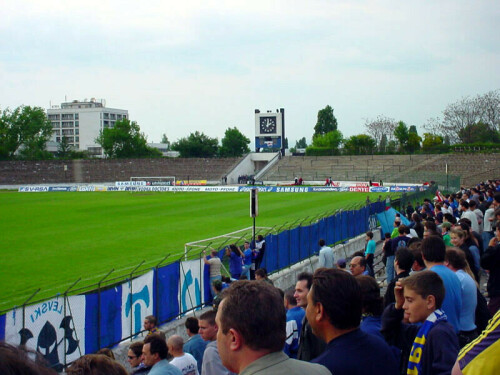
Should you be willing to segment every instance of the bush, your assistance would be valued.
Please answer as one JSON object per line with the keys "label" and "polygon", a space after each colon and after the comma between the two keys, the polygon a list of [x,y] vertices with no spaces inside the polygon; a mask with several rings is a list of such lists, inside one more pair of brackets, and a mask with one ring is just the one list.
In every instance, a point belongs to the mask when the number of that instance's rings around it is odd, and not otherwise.
{"label": "bush", "polygon": [[321,147],[310,146],[306,148],[306,156],[330,156],[339,155],[340,153],[339,149],[335,149],[323,147]]}

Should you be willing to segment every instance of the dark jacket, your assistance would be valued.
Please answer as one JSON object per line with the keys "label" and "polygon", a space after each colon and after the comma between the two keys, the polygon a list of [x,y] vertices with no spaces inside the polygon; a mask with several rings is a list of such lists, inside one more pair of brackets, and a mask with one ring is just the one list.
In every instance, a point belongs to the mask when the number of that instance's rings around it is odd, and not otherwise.
{"label": "dark jacket", "polygon": [[[440,321],[433,326],[429,333],[423,350],[421,362],[422,364],[422,373],[428,375],[450,375],[459,351],[458,339],[453,327],[447,321]],[[414,340],[420,328],[418,325],[401,323],[405,313],[403,309],[395,310],[395,304],[390,304],[384,311],[382,318],[382,327],[381,331],[389,345],[394,345],[402,350],[400,369],[405,375],[408,365],[409,356]]]}
{"label": "dark jacket", "polygon": [[309,362],[313,359],[319,356],[324,351],[326,347],[326,343],[321,340],[313,334],[312,329],[305,316],[304,317],[300,333],[299,346],[297,354],[297,359]]}
{"label": "dark jacket", "polygon": [[390,304],[395,302],[394,289],[396,282],[401,279],[404,278],[408,277],[410,275],[409,271],[404,271],[396,275],[396,276],[389,284],[386,291],[384,298],[384,307],[388,306]]}
{"label": "dark jacket", "polygon": [[481,267],[489,271],[489,277],[487,287],[489,297],[500,297],[500,244],[495,246],[489,246],[484,253],[481,258]]}

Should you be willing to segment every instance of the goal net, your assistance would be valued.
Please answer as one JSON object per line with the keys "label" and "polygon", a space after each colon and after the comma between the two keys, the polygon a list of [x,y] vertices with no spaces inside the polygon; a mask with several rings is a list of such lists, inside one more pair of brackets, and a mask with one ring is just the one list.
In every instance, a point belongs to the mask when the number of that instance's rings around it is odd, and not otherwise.
{"label": "goal net", "polygon": [[[233,243],[242,248],[245,241],[251,242],[253,238],[253,227],[247,228],[215,237],[197,241],[188,243],[185,244],[185,260],[197,259],[202,257],[202,251],[206,250],[207,254],[210,254],[210,250],[214,249],[218,251],[222,250],[225,247]],[[265,227],[255,227],[255,236],[260,234],[265,236],[273,230],[273,228]]]}
{"label": "goal net", "polygon": [[143,177],[130,177],[130,181],[142,181],[146,182],[146,185],[151,186],[175,186],[176,184],[176,180],[175,176],[145,176]]}

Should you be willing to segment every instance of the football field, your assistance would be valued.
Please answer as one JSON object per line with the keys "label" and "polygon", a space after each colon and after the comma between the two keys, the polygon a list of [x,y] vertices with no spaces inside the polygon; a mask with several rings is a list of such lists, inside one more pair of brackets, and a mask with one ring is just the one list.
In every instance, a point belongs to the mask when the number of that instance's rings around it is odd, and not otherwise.
{"label": "football field", "polygon": [[[114,276],[127,274],[142,261],[146,260],[145,266],[155,266],[166,254],[172,254],[169,260],[178,259],[183,253],[185,243],[220,235],[252,226],[252,220],[249,216],[249,193],[157,193],[103,192],[20,193],[0,191],[0,241],[3,254],[0,278],[0,310],[5,310],[21,304],[35,291],[41,288],[34,300],[61,293],[80,277],[79,287],[94,284],[110,270],[115,268]],[[255,224],[260,227],[272,227],[325,213],[331,213],[336,209],[364,203],[368,194],[374,202],[380,193],[259,193],[259,214]]]}

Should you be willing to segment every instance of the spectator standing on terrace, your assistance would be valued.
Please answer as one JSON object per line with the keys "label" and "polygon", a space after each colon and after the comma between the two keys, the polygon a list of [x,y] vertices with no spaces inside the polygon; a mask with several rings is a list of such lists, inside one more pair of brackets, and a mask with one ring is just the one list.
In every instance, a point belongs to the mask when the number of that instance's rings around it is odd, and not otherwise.
{"label": "spectator standing on terrace", "polygon": [[278,289],[264,283],[247,281],[241,281],[230,286],[217,312],[216,322],[219,327],[217,335],[217,344],[222,362],[230,370],[243,375],[257,374],[262,375],[326,375],[330,372],[322,366],[312,364],[289,358],[282,350],[285,342],[285,311],[282,298]]}
{"label": "spectator standing on terrace", "polygon": [[460,352],[454,367],[452,371],[452,375],[474,374],[489,375],[495,375],[500,367],[500,310],[489,322],[487,327],[481,335],[469,345],[463,348]]}
{"label": "spectator standing on terrace", "polygon": [[366,260],[367,265],[369,269],[370,276],[374,276],[374,270],[373,268],[374,258],[376,247],[376,243],[373,239],[373,232],[369,231],[367,232],[366,233],[366,247],[364,255]]}
{"label": "spectator standing on terrace", "polygon": [[201,374],[204,375],[231,375],[232,373],[222,364],[217,345],[217,337],[218,327],[215,321],[216,311],[212,310],[202,314],[199,319],[199,333],[204,340],[209,342],[206,347],[203,358],[203,362]]}
{"label": "spectator standing on terrace", "polygon": [[144,365],[151,367],[149,375],[182,375],[181,371],[167,361],[168,351],[167,345],[164,339],[156,333],[145,337],[143,348]]}
{"label": "spectator standing on terrace", "polygon": [[210,259],[207,259],[205,250],[203,250],[203,259],[205,264],[209,266],[211,292],[213,298],[215,295],[212,287],[215,280],[222,280],[221,269],[222,263],[220,258],[218,256],[218,252],[214,249],[211,250],[211,255]]}
{"label": "spectator standing on terrace", "polygon": [[172,335],[167,341],[167,345],[169,352],[174,358],[169,362],[174,366],[178,368],[182,373],[184,375],[199,375],[197,367],[197,362],[195,358],[189,353],[185,353],[183,349],[184,341],[182,337],[178,335]]}
{"label": "spectator standing on terrace", "polygon": [[148,331],[148,336],[155,333],[159,333],[159,330],[157,326],[157,320],[155,316],[151,315],[147,316],[146,316],[144,321],[143,324],[144,329]]}
{"label": "spectator standing on terrace", "polygon": [[[402,225],[398,227],[398,236],[392,238],[391,243],[391,252],[393,256],[395,256],[397,250],[401,247],[407,247],[410,239],[406,236],[405,231],[405,226]],[[390,262],[388,257],[386,266],[387,270],[387,284],[393,281],[395,275],[393,261],[394,263],[394,257],[392,259],[392,265]]]}
{"label": "spectator standing on terrace", "polygon": [[255,244],[254,254],[255,258],[255,269],[257,269],[261,268],[261,264],[265,255],[266,245],[264,237],[261,235],[257,235],[257,240]]}
{"label": "spectator standing on terrace", "polygon": [[324,239],[320,239],[318,245],[321,247],[319,252],[319,256],[318,267],[323,267],[332,268],[334,263],[334,256],[332,248],[327,246]]}
{"label": "spectator standing on terrace", "polygon": [[450,222],[443,222],[443,223],[441,226],[442,231],[442,235],[443,241],[444,241],[446,246],[453,246],[453,244],[451,242],[450,230],[452,226]]}
{"label": "spectator standing on terrace", "polygon": [[391,238],[394,238],[398,236],[398,229],[401,224],[401,218],[398,216],[396,216],[394,222],[393,226],[394,226],[393,230],[391,234]]}
{"label": "spectator standing on terrace", "polygon": [[274,284],[272,280],[268,278],[267,270],[264,268],[259,268],[255,273],[255,277],[257,281],[263,281],[269,284],[274,286]]}
{"label": "spectator standing on terrace", "polygon": [[369,272],[366,268],[366,259],[362,256],[356,256],[351,259],[350,266],[350,270],[352,275],[355,276],[365,275],[369,276]]}
{"label": "spectator standing on terrace", "polygon": [[495,236],[491,239],[487,248],[481,258],[481,265],[485,270],[489,271],[489,277],[487,285],[487,289],[490,300],[488,304],[488,308],[493,316],[500,308],[500,222],[498,222],[495,227]]}
{"label": "spectator standing on terrace", "polygon": [[191,354],[197,362],[198,372],[202,373],[201,372],[202,364],[203,360],[203,356],[207,343],[208,342],[204,341],[199,333],[198,319],[194,317],[188,317],[185,322],[186,332],[189,338],[184,344],[183,350],[187,353]]}
{"label": "spectator standing on terrace", "polygon": [[143,364],[143,358],[142,350],[143,346],[143,341],[138,341],[140,342],[135,342],[130,345],[127,355],[127,361],[132,369],[131,375],[147,375],[151,369]]}
{"label": "spectator standing on terrace", "polygon": [[415,211],[414,207],[413,207],[411,202],[409,200],[406,209],[406,215],[409,220],[411,220],[412,215]]}
{"label": "spectator standing on terrace", "polygon": [[243,254],[239,248],[239,247],[234,244],[230,244],[226,249],[226,254],[229,259],[229,270],[232,278],[237,280],[240,278],[242,271],[242,262]]}
{"label": "spectator standing on terrace", "polygon": [[251,278],[251,270],[253,259],[253,252],[250,248],[250,243],[247,241],[245,241],[244,244],[243,257],[244,255],[243,264],[242,275],[246,275],[248,280],[252,279]]}
{"label": "spectator standing on terrace", "polygon": [[483,230],[483,223],[484,215],[481,210],[478,209],[475,201],[471,200],[470,204],[469,202],[470,211],[474,213],[476,216],[476,217],[478,224],[478,229],[477,233],[480,235],[482,234]]}
{"label": "spectator standing on terrace", "polygon": [[[307,320],[307,316],[304,316],[300,332],[299,345],[297,356],[297,359],[305,361],[310,361],[320,355],[325,350],[325,342],[321,340],[313,334],[311,327]],[[294,296],[297,302],[297,306],[301,307],[305,311],[307,304],[307,296],[310,290],[312,283],[312,274],[305,272],[303,272],[298,275],[297,283],[296,283]]]}
{"label": "spectator standing on terrace", "polygon": [[299,345],[299,336],[301,329],[303,320],[306,312],[301,307],[297,306],[297,302],[294,296],[295,290],[291,288],[284,292],[284,306],[286,310],[286,337],[284,351],[290,358],[296,358]]}
{"label": "spectator standing on terrace", "polygon": [[[45,366],[40,353],[27,350],[24,346],[17,347],[4,342],[0,342],[0,374],[5,375],[57,375],[56,371]],[[109,358],[104,360],[109,362]],[[123,374],[121,371],[119,375]]]}
{"label": "spectator standing on terrace", "polygon": [[[441,279],[434,271],[423,271],[397,282],[394,290],[396,302],[385,309],[382,318],[382,332],[388,342],[400,348],[403,353],[410,353],[409,357],[402,354],[400,368],[408,374],[450,374],[458,353],[458,340],[453,328],[446,320],[447,316],[441,307],[445,293],[445,288]],[[402,323],[404,316],[411,324]],[[415,323],[423,323],[419,326]]]}
{"label": "spectator standing on terrace", "polygon": [[[82,375],[80,374],[88,375],[98,374],[115,375],[128,375],[125,369],[121,364],[107,356],[102,354],[89,354],[81,357],[74,361],[68,369],[67,367],[65,374],[72,375]],[[17,372],[17,371],[12,374],[43,374],[46,372]],[[9,372],[2,372],[2,374],[9,374]]]}
{"label": "spectator standing on terrace", "polygon": [[443,240],[439,237],[435,236],[431,236],[423,240],[421,247],[423,259],[427,269],[436,273],[440,276],[443,282],[446,293],[442,305],[442,309],[446,314],[448,322],[452,325],[457,333],[460,331],[460,312],[462,307],[461,290],[461,285],[459,280],[455,273],[446,267],[444,264],[446,252],[446,248]]}
{"label": "spectator standing on terrace", "polygon": [[333,374],[372,375],[394,375],[398,374],[396,361],[390,348],[381,338],[364,332],[359,329],[362,313],[362,296],[360,287],[354,277],[340,270],[320,268],[314,274],[312,285],[307,297],[307,302],[306,316],[311,325],[313,333],[327,344],[325,351],[311,362],[325,365]]}
{"label": "spectator standing on terrace", "polygon": [[460,205],[462,213],[461,218],[466,218],[470,220],[472,230],[476,232],[477,233],[479,233],[479,225],[477,220],[477,216],[469,209],[470,207],[468,202],[464,200],[460,200]]}
{"label": "spectator standing on terrace", "polygon": [[484,215],[484,224],[482,236],[483,244],[483,249],[487,248],[490,240],[495,236],[494,231],[493,223],[494,217],[494,209],[491,204],[491,202],[487,202],[486,205],[486,209]]}
{"label": "spectator standing on terrace", "polygon": [[450,232],[450,239],[453,245],[454,246],[461,249],[464,253],[466,257],[467,261],[476,281],[479,281],[479,264],[480,260],[479,251],[477,248],[471,250],[471,248],[465,243],[466,237],[466,232],[459,227],[454,227]]}
{"label": "spectator standing on terrace", "polygon": [[390,304],[395,302],[394,289],[396,282],[409,276],[414,259],[411,251],[406,247],[400,247],[396,252],[394,264],[395,269],[396,273],[396,277],[388,284],[386,292],[384,298],[384,306],[388,306]]}
{"label": "spectator standing on terrace", "polygon": [[360,287],[362,296],[362,315],[360,329],[364,332],[374,335],[382,339],[384,339],[380,331],[381,327],[381,315],[383,311],[383,300],[380,294],[380,288],[374,278],[367,276],[360,276],[355,278]]}
{"label": "spectator standing on terrace", "polygon": [[478,300],[477,293],[477,285],[470,270],[466,260],[465,255],[459,248],[449,248],[446,250],[445,265],[456,274],[461,284],[462,308],[460,314],[460,330],[458,335],[459,343],[461,348],[475,339],[478,335],[476,330],[475,317],[475,313]]}

